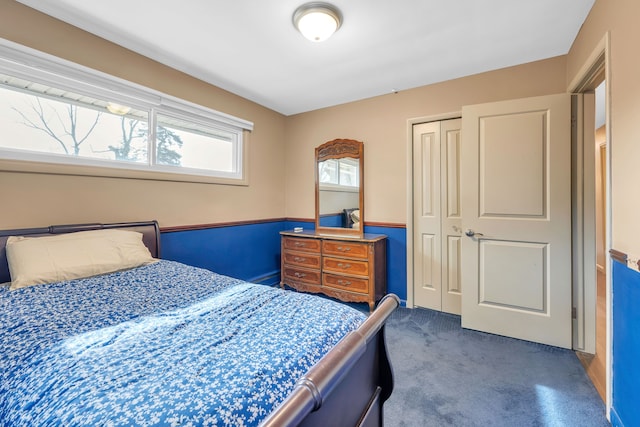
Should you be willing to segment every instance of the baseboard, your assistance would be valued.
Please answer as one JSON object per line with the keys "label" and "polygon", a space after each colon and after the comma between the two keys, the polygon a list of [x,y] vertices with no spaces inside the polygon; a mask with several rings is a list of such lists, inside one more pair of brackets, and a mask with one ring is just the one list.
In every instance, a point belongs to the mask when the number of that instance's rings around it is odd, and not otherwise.
{"label": "baseboard", "polygon": [[624,424],[620,419],[617,413],[613,407],[610,410],[610,422],[612,426],[613,427],[624,427]]}
{"label": "baseboard", "polygon": [[280,284],[280,274],[281,274],[280,270],[276,270],[263,275],[246,280],[250,282],[264,285],[273,286]]}

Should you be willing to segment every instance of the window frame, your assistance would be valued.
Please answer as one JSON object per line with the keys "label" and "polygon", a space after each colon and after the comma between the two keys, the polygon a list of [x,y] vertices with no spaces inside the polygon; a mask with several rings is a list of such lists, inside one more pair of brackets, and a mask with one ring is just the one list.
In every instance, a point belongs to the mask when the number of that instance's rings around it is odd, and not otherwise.
{"label": "window frame", "polygon": [[[148,163],[133,163],[37,152],[0,147],[0,170],[11,171],[156,180],[197,182],[240,185],[248,185],[248,141],[254,123],[186,100],[174,97],[144,86],[77,64],[0,38],[0,72],[11,76],[98,99],[125,105],[148,112],[149,140]],[[172,117],[231,133],[234,137],[235,173],[155,164],[156,143],[155,139],[156,119],[157,115]]]}

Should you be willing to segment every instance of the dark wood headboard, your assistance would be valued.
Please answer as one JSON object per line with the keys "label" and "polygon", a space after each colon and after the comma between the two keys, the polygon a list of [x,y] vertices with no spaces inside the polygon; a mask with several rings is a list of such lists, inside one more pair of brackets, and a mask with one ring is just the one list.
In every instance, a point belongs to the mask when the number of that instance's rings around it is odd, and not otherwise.
{"label": "dark wood headboard", "polygon": [[144,243],[149,249],[153,258],[160,258],[160,234],[158,222],[154,220],[153,221],[122,223],[100,224],[101,223],[83,224],[55,225],[47,227],[6,230],[0,230],[0,283],[10,282],[11,279],[6,257],[6,242],[9,236],[24,236],[35,237],[68,233],[82,231],[105,229],[125,229],[142,233]]}

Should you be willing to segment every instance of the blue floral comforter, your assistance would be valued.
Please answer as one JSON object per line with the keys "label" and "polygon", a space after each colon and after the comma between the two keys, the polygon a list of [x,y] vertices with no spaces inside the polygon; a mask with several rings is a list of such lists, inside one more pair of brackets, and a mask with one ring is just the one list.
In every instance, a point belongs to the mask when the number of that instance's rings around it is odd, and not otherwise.
{"label": "blue floral comforter", "polygon": [[255,426],[288,395],[298,379],[348,332],[355,329],[364,319],[364,315],[346,306],[321,298],[249,283],[171,261],[163,260],[151,265],[98,277],[30,287],[14,291],[0,290],[0,426],[136,426],[159,425],[192,426]]}

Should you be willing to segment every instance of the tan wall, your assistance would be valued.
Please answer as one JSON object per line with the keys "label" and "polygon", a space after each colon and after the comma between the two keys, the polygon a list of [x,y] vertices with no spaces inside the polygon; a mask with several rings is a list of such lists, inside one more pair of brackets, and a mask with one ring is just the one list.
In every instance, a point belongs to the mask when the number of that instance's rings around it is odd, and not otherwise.
{"label": "tan wall", "polygon": [[254,122],[254,130],[250,136],[249,169],[250,186],[246,187],[220,185],[70,176],[7,172],[0,171],[0,229],[74,222],[105,222],[150,219],[158,219],[161,226],[197,224],[252,219],[279,218],[284,216],[284,161],[283,157],[285,117],[245,99],[198,80],[54,19],[11,0],[0,0],[0,37],[125,79],[180,98],[193,102]]}
{"label": "tan wall", "polygon": [[[292,116],[288,118],[235,95],[197,80],[28,8],[12,0],[0,0],[0,37],[26,45],[138,83],[254,122],[255,128],[250,139],[250,187],[216,185],[0,172],[0,200],[20,201],[8,209],[3,202],[0,228],[42,225],[56,222],[105,221],[158,218],[163,226],[278,217],[312,218],[314,210],[313,154],[315,146],[337,137],[363,140],[365,144],[365,204],[367,221],[406,223],[407,123],[409,119],[460,111],[462,105],[562,92],[607,30],[611,31],[612,85],[612,127],[614,248],[639,253],[634,246],[640,239],[640,230],[634,226],[638,203],[634,191],[640,145],[634,142],[636,116],[640,115],[640,57],[633,54],[640,31],[634,20],[640,13],[640,3],[633,0],[616,1],[597,0],[567,57],[559,57]],[[54,203],[35,204],[35,200],[48,200]]]}
{"label": "tan wall", "polygon": [[606,83],[610,85],[611,103],[611,138],[610,145],[612,184],[612,247],[636,257],[640,254],[640,228],[638,224],[638,212],[640,212],[640,200],[637,196],[637,184],[640,180],[640,132],[637,127],[640,116],[640,57],[637,53],[640,39],[640,26],[637,21],[640,14],[640,3],[636,0],[596,0],[591,12],[582,27],[567,57],[568,82],[573,81],[581,68],[608,30],[611,44],[610,57],[611,80]]}
{"label": "tan wall", "polygon": [[319,202],[320,207],[319,212],[320,215],[342,213],[344,209],[357,208],[359,203],[359,196],[358,192],[337,191],[329,190],[320,190]]}
{"label": "tan wall", "polygon": [[337,137],[364,141],[365,153],[365,221],[406,224],[407,190],[407,147],[408,119],[438,115],[453,112],[461,112],[461,106],[494,101],[566,92],[566,58],[563,56],[476,75],[333,107],[291,116],[286,121],[286,216],[296,218],[314,218],[314,147]]}

